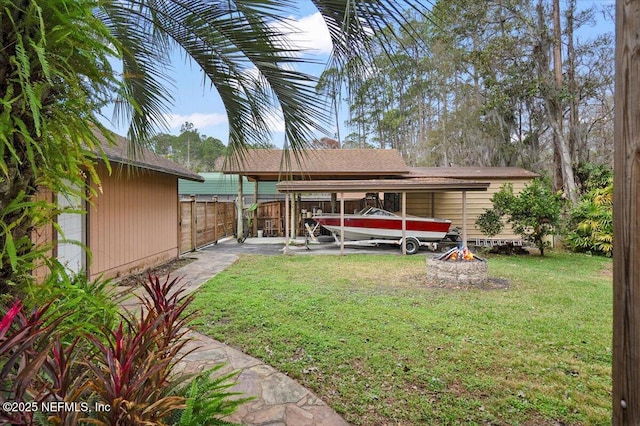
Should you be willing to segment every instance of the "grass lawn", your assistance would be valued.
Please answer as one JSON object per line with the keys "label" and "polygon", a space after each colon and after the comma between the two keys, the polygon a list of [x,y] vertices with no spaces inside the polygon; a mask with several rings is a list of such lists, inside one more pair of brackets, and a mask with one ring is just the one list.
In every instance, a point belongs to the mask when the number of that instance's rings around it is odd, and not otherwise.
{"label": "grass lawn", "polygon": [[490,257],[489,275],[509,280],[508,289],[445,289],[425,286],[425,255],[401,257],[393,255],[305,256],[247,256],[211,280],[199,291],[193,307],[201,312],[195,326],[201,331],[261,359],[310,388],[353,424],[497,424],[501,425],[574,424],[610,424],[611,319],[612,315],[611,260],[601,258],[552,252],[548,256]]}

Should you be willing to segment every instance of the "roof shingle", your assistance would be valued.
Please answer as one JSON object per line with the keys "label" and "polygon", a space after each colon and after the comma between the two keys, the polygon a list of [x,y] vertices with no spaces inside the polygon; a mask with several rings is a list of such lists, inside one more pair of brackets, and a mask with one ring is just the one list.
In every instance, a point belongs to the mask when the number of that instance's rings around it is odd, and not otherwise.
{"label": "roof shingle", "polygon": [[540,176],[530,171],[517,167],[410,167],[410,173],[405,177],[414,178],[419,178],[423,177],[430,178],[445,178],[468,179],[507,178],[527,178],[531,179]]}
{"label": "roof shingle", "polygon": [[132,166],[176,176],[180,178],[193,181],[204,182],[204,178],[179,164],[163,157],[147,149],[142,148],[133,160],[128,153],[128,140],[120,135],[115,134],[113,139],[115,145],[109,144],[105,137],[98,131],[94,132],[102,143],[101,148],[109,161],[127,166]]}
{"label": "roof shingle", "polygon": [[399,154],[397,150],[367,149],[314,149],[304,151],[298,159],[292,151],[265,149],[253,149],[247,151],[241,159],[237,156],[226,163],[224,173],[231,174],[241,174],[249,176],[255,176],[275,178],[285,176],[324,178],[351,177],[370,177],[397,176],[409,173],[409,169]]}

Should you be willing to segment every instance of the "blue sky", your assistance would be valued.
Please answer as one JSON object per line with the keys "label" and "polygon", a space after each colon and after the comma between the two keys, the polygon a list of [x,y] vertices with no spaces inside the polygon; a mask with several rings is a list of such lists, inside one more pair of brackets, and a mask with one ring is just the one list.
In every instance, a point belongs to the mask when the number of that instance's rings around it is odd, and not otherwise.
{"label": "blue sky", "polygon": [[[193,123],[200,133],[217,138],[226,144],[228,139],[228,130],[227,119],[221,102],[216,92],[203,82],[202,74],[197,67],[187,62],[182,57],[177,57],[173,65],[175,70],[174,78],[176,87],[174,104],[170,114],[166,117],[171,129],[161,131],[179,135],[181,125],[187,121]],[[309,57],[324,64],[328,59],[331,49],[330,37],[321,17],[310,2],[300,2],[298,11],[293,11],[290,17],[292,26],[296,29],[296,34],[291,36],[296,45],[310,50]],[[595,27],[585,28],[583,37],[590,37],[591,33],[596,34],[608,31],[613,31],[614,23],[606,20],[601,12],[597,17],[598,21]],[[283,137],[283,123],[274,115],[273,126],[273,143],[281,147]],[[578,6],[588,7],[594,4],[600,6],[614,4],[616,0],[578,0]],[[318,76],[323,71],[323,66],[315,65],[307,65],[299,70]],[[105,122],[108,127],[119,134],[126,135],[126,127],[120,126]],[[561,1],[562,8],[565,1]],[[108,119],[110,113],[106,113]],[[342,133],[347,133],[341,129]]]}

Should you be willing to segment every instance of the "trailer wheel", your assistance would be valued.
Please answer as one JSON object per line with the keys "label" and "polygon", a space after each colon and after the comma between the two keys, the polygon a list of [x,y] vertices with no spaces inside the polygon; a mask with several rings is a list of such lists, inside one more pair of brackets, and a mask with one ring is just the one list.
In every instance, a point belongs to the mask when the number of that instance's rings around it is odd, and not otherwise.
{"label": "trailer wheel", "polygon": [[417,253],[418,252],[420,247],[420,243],[418,239],[414,237],[407,237],[405,241],[406,254],[408,255],[412,255]]}

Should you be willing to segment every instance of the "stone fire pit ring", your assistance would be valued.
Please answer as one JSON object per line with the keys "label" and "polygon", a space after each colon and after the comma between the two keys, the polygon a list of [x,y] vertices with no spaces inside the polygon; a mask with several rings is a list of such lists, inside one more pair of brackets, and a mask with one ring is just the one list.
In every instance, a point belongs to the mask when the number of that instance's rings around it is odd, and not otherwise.
{"label": "stone fire pit ring", "polygon": [[474,260],[470,261],[458,260],[443,260],[427,258],[426,262],[427,276],[428,280],[444,286],[449,285],[454,286],[467,285],[478,286],[484,284],[488,278],[488,264],[486,261]]}

